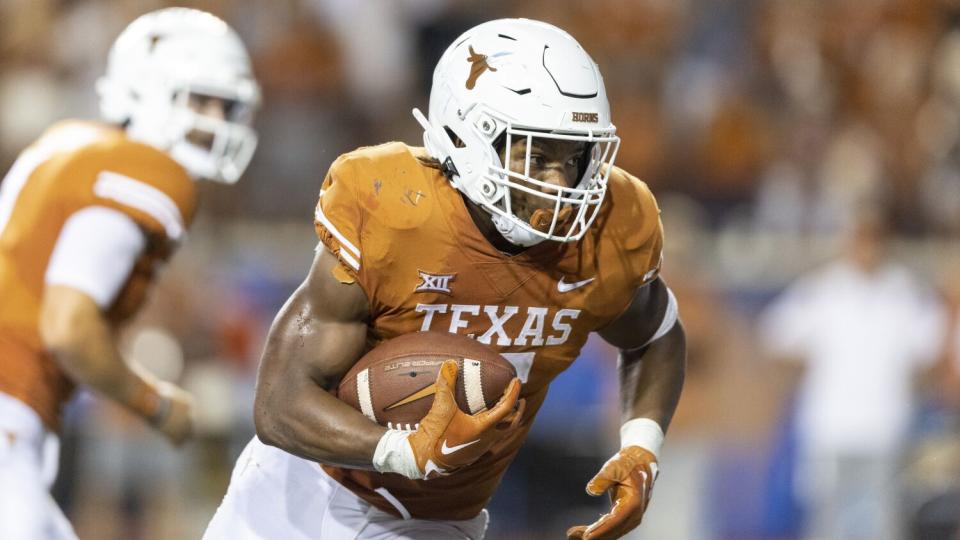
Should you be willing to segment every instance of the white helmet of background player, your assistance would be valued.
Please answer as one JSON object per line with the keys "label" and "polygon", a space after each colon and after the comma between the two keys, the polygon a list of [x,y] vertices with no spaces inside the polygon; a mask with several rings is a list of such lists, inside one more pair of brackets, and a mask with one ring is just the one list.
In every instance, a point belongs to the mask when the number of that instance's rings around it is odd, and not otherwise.
{"label": "white helmet of background player", "polygon": [[[601,75],[595,62],[569,34],[551,25],[526,19],[503,19],[484,23],[464,33],[446,50],[435,69],[429,104],[429,120],[416,108],[413,114],[425,129],[424,141],[427,152],[440,161],[455,187],[492,215],[496,227],[509,242],[526,247],[545,240],[578,241],[594,221],[606,192],[607,182],[619,145]],[[577,185],[563,189],[534,179],[529,174],[531,142],[538,139],[556,139],[588,142],[590,158]],[[548,200],[551,208],[550,218],[536,226],[517,217],[511,209],[510,190],[520,190]],[[527,138],[526,164],[522,170],[510,170],[509,145],[522,138]],[[498,139],[505,141],[502,157],[493,146]]]}
{"label": "white helmet of background player", "polygon": [[[184,8],[166,8],[143,15],[130,24],[116,40],[110,51],[106,73],[97,83],[102,117],[107,121],[125,125],[130,137],[166,151],[195,177],[230,183],[237,182],[250,161],[257,143],[256,133],[251,129],[252,118],[260,100],[260,89],[253,76],[249,57],[239,37],[224,21],[206,12]],[[223,120],[198,113],[188,106],[192,96],[217,98],[226,103]]]}

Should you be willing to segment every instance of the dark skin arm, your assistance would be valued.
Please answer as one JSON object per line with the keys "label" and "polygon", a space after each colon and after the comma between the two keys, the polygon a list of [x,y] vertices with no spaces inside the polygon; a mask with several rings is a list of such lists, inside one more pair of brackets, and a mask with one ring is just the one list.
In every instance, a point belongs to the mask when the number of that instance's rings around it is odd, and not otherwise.
{"label": "dark skin arm", "polygon": [[[636,418],[653,419],[665,432],[677,406],[684,379],[686,357],[685,336],[679,321],[664,335],[649,345],[645,345],[656,333],[662,323],[668,303],[668,291],[660,278],[639,289],[627,310],[613,323],[599,333],[604,339],[621,349],[620,379],[622,412],[624,421]],[[613,504],[610,512],[603,515],[592,524],[575,526],[567,531],[567,539],[584,540],[610,540],[621,537],[639,524],[648,505],[657,474],[655,449],[644,448],[634,443],[623,448],[601,468],[600,472],[587,484],[587,493],[597,496],[605,492],[609,493]]]}
{"label": "dark skin arm", "polygon": [[262,442],[306,459],[344,467],[372,469],[371,461],[378,442],[386,430],[331,394],[342,377],[363,354],[366,341],[368,313],[368,299],[358,284],[342,284],[330,273],[338,262],[335,256],[321,248],[315,258],[309,275],[281,309],[270,330],[258,373],[254,410],[256,432]]}
{"label": "dark skin arm", "polygon": [[624,421],[634,418],[644,417],[654,420],[666,431],[679,401],[686,367],[686,339],[682,324],[678,321],[669,332],[648,346],[643,346],[656,332],[660,325],[667,305],[667,289],[661,278],[657,279],[638,290],[630,306],[619,318],[599,332],[603,339],[621,350],[621,362],[619,368],[622,410]]}

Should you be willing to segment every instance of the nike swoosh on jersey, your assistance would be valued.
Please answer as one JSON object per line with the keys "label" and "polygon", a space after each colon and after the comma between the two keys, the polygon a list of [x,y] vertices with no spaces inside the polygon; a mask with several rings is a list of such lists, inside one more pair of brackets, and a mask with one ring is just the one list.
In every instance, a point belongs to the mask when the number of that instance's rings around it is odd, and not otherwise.
{"label": "nike swoosh on jersey", "polygon": [[458,445],[451,447],[447,446],[447,442],[448,441],[444,440],[440,450],[443,455],[448,455],[470,446],[480,441],[480,439],[476,439],[476,440],[466,443]]}
{"label": "nike swoosh on jersey", "polygon": [[571,283],[565,283],[562,276],[560,280],[557,284],[557,288],[560,293],[563,293],[571,291],[586,285],[594,281],[595,277],[580,281]]}

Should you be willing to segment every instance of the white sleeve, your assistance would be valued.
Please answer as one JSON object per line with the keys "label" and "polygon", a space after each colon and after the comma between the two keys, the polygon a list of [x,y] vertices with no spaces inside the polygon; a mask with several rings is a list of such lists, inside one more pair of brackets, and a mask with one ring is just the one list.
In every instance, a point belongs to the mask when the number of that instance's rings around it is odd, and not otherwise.
{"label": "white sleeve", "polygon": [[137,259],[146,246],[146,237],[132,218],[117,210],[105,207],[94,206],[83,209],[71,215],[63,226],[47,267],[45,278],[45,284],[69,286],[88,295],[102,308],[109,307],[128,278]]}

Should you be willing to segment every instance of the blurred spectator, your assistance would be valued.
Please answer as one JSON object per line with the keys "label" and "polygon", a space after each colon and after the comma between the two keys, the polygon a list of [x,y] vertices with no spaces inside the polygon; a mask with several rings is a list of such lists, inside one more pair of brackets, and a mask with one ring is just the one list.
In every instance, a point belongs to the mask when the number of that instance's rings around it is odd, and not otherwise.
{"label": "blurred spectator", "polygon": [[928,160],[921,186],[921,195],[930,213],[930,218],[937,230],[960,231],[960,31],[954,30],[942,39],[933,56],[932,94],[918,112],[915,130],[919,143]]}
{"label": "blurred spectator", "polygon": [[762,337],[772,353],[781,358],[799,361],[804,371],[799,391],[797,433],[801,450],[796,475],[809,515],[807,539],[899,539],[896,463],[903,448],[912,405],[911,382],[937,359],[944,330],[944,309],[928,288],[906,268],[886,258],[888,222],[876,206],[857,210],[848,228],[840,257],[795,282],[772,304],[762,318]]}

